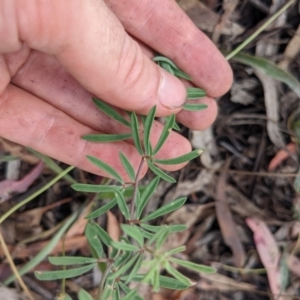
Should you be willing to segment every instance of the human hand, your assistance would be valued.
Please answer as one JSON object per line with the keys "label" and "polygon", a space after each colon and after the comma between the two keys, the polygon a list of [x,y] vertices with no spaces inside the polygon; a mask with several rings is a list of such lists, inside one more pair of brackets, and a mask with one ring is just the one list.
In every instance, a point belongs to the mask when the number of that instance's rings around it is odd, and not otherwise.
{"label": "human hand", "polygon": [[[126,1],[112,0],[26,1],[2,0],[0,4],[0,96],[0,136],[23,145],[27,146],[59,160],[97,174],[102,173],[85,159],[86,155],[96,156],[105,161],[125,176],[120,162],[117,158],[120,150],[128,157],[134,166],[138,166],[140,157],[132,144],[124,142],[98,144],[90,143],[81,139],[82,135],[96,132],[111,133],[120,133],[127,130],[96,109],[91,99],[92,94],[118,108],[146,114],[152,106],[157,105],[157,116],[164,116],[177,112],[177,120],[190,128],[200,130],[205,128],[213,122],[217,113],[217,107],[213,98],[223,94],[231,87],[232,75],[229,65],[208,38],[194,26],[173,0],[132,0]],[[185,88],[181,81],[162,70],[148,58],[154,55],[152,49],[173,60],[179,67],[193,78],[195,84],[205,90],[209,96],[198,101],[208,105],[208,109],[198,112],[180,111],[186,97]],[[189,151],[191,146],[185,138],[173,132],[164,146],[158,154],[156,158],[169,158],[181,155]],[[163,126],[157,122],[152,133],[151,142],[156,143]],[[175,170],[182,166],[168,166],[167,170]]]}

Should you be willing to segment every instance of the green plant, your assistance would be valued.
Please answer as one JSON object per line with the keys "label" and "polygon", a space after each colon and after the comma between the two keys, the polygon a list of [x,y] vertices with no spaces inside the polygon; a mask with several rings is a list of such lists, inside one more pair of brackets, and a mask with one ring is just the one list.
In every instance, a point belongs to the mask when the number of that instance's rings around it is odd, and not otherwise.
{"label": "green plant", "polygon": [[[102,277],[98,291],[97,299],[121,299],[121,294],[123,300],[141,299],[136,289],[131,290],[128,286],[131,281],[148,283],[157,292],[162,287],[173,289],[185,289],[192,285],[191,280],[175,269],[176,265],[198,272],[211,273],[215,271],[213,268],[178,259],[176,255],[185,250],[184,246],[169,250],[164,250],[163,246],[170,233],[184,231],[187,227],[183,225],[158,226],[150,225],[148,222],[170,213],[184,205],[186,198],[179,198],[147,215],[143,215],[143,211],[154,193],[160,181],[165,180],[173,183],[177,181],[160,169],[158,165],[181,164],[199,156],[203,150],[195,150],[185,155],[171,159],[159,160],[154,157],[166,141],[172,129],[178,129],[174,114],[167,118],[160,137],[156,145],[152,146],[150,142],[150,136],[155,117],[156,107],[152,108],[147,116],[138,116],[133,112],[128,112],[127,116],[122,115],[103,102],[97,99],[92,99],[97,107],[103,112],[118,122],[128,127],[128,134],[99,134],[85,135],[84,139],[94,142],[107,142],[124,140],[131,138],[141,157],[139,168],[136,173],[128,158],[121,151],[119,158],[131,181],[126,183],[117,171],[96,157],[88,156],[87,159],[116,181],[115,185],[96,185],[75,183],[71,186],[77,191],[97,193],[112,193],[113,197],[108,203],[92,212],[86,217],[89,221],[85,229],[85,233],[94,257],[49,257],[50,263],[56,266],[63,266],[62,270],[46,272],[35,272],[36,277],[41,280],[53,280],[71,278],[85,273],[98,266],[102,271]],[[113,241],[107,232],[92,220],[115,207],[117,205],[124,217],[125,223],[121,225],[123,233],[118,242]],[[154,60],[163,68],[174,75],[191,81],[189,76],[177,68],[173,62],[163,56],[157,56]],[[145,189],[141,190],[139,184],[142,170],[145,163],[155,175]],[[196,99],[205,96],[205,92],[197,88],[187,88],[187,99]],[[207,107],[203,104],[187,103],[184,108],[190,110],[200,110]],[[130,186],[134,192],[131,201],[127,204],[125,194]],[[78,295],[80,300],[93,299],[82,289]],[[159,275],[164,268],[171,277]],[[61,294],[59,299],[71,299],[68,295]],[[139,273],[142,266],[147,273]],[[78,266],[69,269],[65,267],[74,265]]]}

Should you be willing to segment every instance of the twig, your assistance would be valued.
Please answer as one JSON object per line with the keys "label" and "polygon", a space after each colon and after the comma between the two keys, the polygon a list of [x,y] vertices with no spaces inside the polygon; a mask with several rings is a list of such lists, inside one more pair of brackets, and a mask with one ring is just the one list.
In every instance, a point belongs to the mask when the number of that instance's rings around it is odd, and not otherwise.
{"label": "twig", "polygon": [[27,287],[24,282],[20,276],[16,267],[13,261],[6,244],[2,235],[1,229],[0,231],[0,244],[2,245],[3,251],[6,257],[11,269],[13,272],[20,285],[24,291],[27,295],[30,300],[34,300]]}

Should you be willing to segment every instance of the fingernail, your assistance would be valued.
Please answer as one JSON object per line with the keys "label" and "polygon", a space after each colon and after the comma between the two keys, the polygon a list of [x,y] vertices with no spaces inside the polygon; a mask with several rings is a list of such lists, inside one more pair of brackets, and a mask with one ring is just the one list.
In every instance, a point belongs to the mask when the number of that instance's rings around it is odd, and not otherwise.
{"label": "fingernail", "polygon": [[165,70],[161,69],[162,77],[158,94],[160,103],[166,108],[172,110],[177,109],[181,107],[185,104],[187,98],[187,94],[186,89],[181,81],[167,72]]}

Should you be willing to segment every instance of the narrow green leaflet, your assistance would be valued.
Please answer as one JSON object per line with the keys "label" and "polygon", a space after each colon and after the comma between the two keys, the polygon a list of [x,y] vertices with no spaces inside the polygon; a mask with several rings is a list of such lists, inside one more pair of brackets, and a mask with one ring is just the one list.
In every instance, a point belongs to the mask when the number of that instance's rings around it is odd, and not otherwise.
{"label": "narrow green leaflet", "polygon": [[185,261],[171,257],[170,260],[171,261],[179,265],[194,271],[202,273],[207,273],[212,274],[210,273],[215,273],[216,271],[215,269],[209,266],[202,265],[193,263],[194,262]]}
{"label": "narrow green leaflet", "polygon": [[231,59],[233,60],[260,70],[267,75],[286,84],[300,97],[300,82],[290,73],[278,67],[277,65],[270,61],[264,58],[255,56],[248,54],[242,53],[238,53]]}
{"label": "narrow green leaflet", "polygon": [[169,256],[179,253],[183,252],[187,249],[186,248],[185,246],[182,246],[172,249],[164,254],[166,255],[164,256]]}
{"label": "narrow green leaflet", "polygon": [[183,107],[184,110],[193,111],[200,111],[206,109],[208,106],[204,104],[190,103],[185,103]]}
{"label": "narrow green leaflet", "polygon": [[110,300],[113,292],[113,290],[111,286],[107,287],[107,285],[104,289],[104,291],[101,297],[101,300]]}
{"label": "narrow green leaflet", "polygon": [[98,108],[107,115],[109,116],[120,123],[128,127],[130,127],[130,122],[128,121],[115,110],[109,105],[102,101],[96,98],[93,98],[93,101]]}
{"label": "narrow green leaflet", "polygon": [[172,130],[173,127],[175,123],[175,116],[173,113],[172,115],[168,117],[163,129],[163,130],[157,143],[153,151],[153,155],[157,154],[157,153],[161,148],[167,139]]}
{"label": "narrow green leaflet", "polygon": [[76,277],[85,273],[89,271],[95,267],[97,263],[93,263],[82,267],[72,269],[55,271],[44,271],[46,272],[38,271],[34,272],[35,275],[37,279],[42,280],[54,280],[71,278]]}
{"label": "narrow green leaflet", "polygon": [[59,265],[63,266],[62,265],[66,266],[69,265],[79,265],[86,264],[97,263],[97,259],[95,258],[88,257],[72,256],[64,256],[62,257],[48,257],[49,262],[53,265],[59,266]]}
{"label": "narrow green leaflet", "polygon": [[128,139],[132,137],[132,135],[131,133],[128,133],[124,134],[90,134],[82,136],[82,139],[86,140],[86,141],[103,143],[106,142],[113,142],[120,141]]}
{"label": "narrow green leaflet", "polygon": [[192,78],[186,73],[181,70],[177,69],[173,69],[173,72],[175,76],[189,81],[192,81]]}
{"label": "narrow green leaflet", "polygon": [[63,297],[58,299],[66,300],[73,300],[69,295],[64,293],[65,294],[60,294],[59,297]]}
{"label": "narrow green leaflet", "polygon": [[169,73],[173,75],[174,75],[174,70],[170,64],[165,62],[159,62],[159,64],[161,67],[162,68],[168,72]]}
{"label": "narrow green leaflet", "polygon": [[174,268],[173,268],[169,262],[166,262],[164,265],[165,268],[167,272],[183,284],[186,285],[190,286],[191,285],[191,281],[185,276],[179,272]]}
{"label": "narrow green leaflet", "polygon": [[117,279],[115,278],[119,277],[125,273],[136,261],[138,259],[139,253],[138,253],[133,256],[123,265],[119,268],[116,272],[109,275],[109,279]]}
{"label": "narrow green leaflet", "polygon": [[133,289],[135,290],[131,290],[123,299],[124,300],[132,300],[134,296],[135,297],[137,294],[137,290]]}
{"label": "narrow green leaflet", "polygon": [[116,241],[112,242],[112,246],[115,248],[119,249],[120,250],[134,252],[134,251],[138,251],[140,249],[136,246],[131,244],[129,244],[122,242],[114,242]]}
{"label": "narrow green leaflet", "polygon": [[118,255],[114,262],[114,268],[118,268],[122,265],[126,263],[130,258],[132,254],[130,251],[124,251],[119,254]]}
{"label": "narrow green leaflet", "polygon": [[76,184],[72,184],[71,187],[76,191],[85,192],[100,193],[104,193],[115,192],[116,189],[120,189],[121,188],[120,186],[116,186],[110,185],[111,186],[105,185],[100,185],[86,184],[82,184],[78,183]]}
{"label": "narrow green leaflet", "polygon": [[126,220],[130,220],[130,213],[124,196],[118,189],[117,191],[116,189],[115,194],[117,200],[118,206],[120,210],[126,219]]}
{"label": "narrow green leaflet", "polygon": [[204,90],[197,88],[193,87],[189,87],[188,89],[187,87],[187,99],[197,99],[202,98],[206,96],[206,92]]}
{"label": "narrow green leaflet", "polygon": [[133,167],[126,156],[121,152],[119,152],[119,156],[122,164],[128,175],[132,182],[135,182],[135,172]]}
{"label": "narrow green leaflet", "polygon": [[92,247],[96,254],[98,258],[102,258],[104,256],[104,252],[101,241],[100,240],[98,236],[98,232],[96,227],[93,224],[89,223],[86,226],[85,231],[85,235],[91,247]]}
{"label": "narrow green leaflet", "polygon": [[147,164],[149,168],[150,168],[152,172],[164,180],[169,182],[172,183],[176,183],[176,180],[172,177],[168,175],[160,169],[153,164],[148,160],[147,159]]}
{"label": "narrow green leaflet", "polygon": [[180,131],[181,130],[179,126],[175,121],[173,125],[173,130]]}
{"label": "narrow green leaflet", "polygon": [[[147,243],[149,245],[154,242],[158,242],[158,240],[162,241],[163,239],[164,241],[167,236],[169,232],[168,228],[166,227],[168,226],[161,226],[160,228]],[[156,250],[160,248],[161,247],[156,247]]]}
{"label": "narrow green leaflet", "polygon": [[141,267],[142,263],[144,259],[143,255],[139,255],[139,256],[137,260],[131,270],[127,277],[125,284],[126,282],[126,284],[130,283],[132,279],[138,272]]}
{"label": "narrow green leaflet", "polygon": [[133,112],[131,115],[131,126],[134,143],[136,148],[140,155],[144,155],[141,144],[139,133],[139,125],[137,117],[135,113]]}
{"label": "narrow green leaflet", "polygon": [[167,165],[172,165],[184,163],[196,158],[201,155],[201,154],[203,151],[202,149],[198,149],[191,152],[181,156],[175,158],[162,160],[154,160],[154,163],[158,164]]}
{"label": "narrow green leaflet", "polygon": [[174,62],[167,58],[163,56],[157,56],[153,58],[153,61],[156,62],[164,62],[168,64],[174,69],[178,69],[178,68],[175,64]]}
{"label": "narrow green leaflet", "polygon": [[123,183],[122,177],[120,176],[116,170],[115,170],[110,166],[101,160],[95,157],[89,156],[87,156],[87,159],[102,170],[104,171],[115,179],[121,183]]}
{"label": "narrow green leaflet", "polygon": [[169,235],[170,232],[168,227],[166,227],[166,228],[157,238],[155,246],[156,250],[159,250],[162,246],[166,240]]}
{"label": "narrow green leaflet", "polygon": [[156,106],[154,106],[150,111],[147,116],[144,125],[144,145],[146,153],[146,155],[152,155],[151,151],[150,138],[151,131],[153,124],[156,112]]}
{"label": "narrow green leaflet", "polygon": [[161,229],[160,228],[168,226],[170,233],[179,232],[181,232],[189,228],[188,226],[179,224],[177,225],[170,225],[156,226],[151,225],[142,223],[140,225],[147,230],[152,232],[156,232]]}
{"label": "narrow green leaflet", "polygon": [[81,300],[93,300],[92,296],[86,291],[84,289],[80,289],[80,290],[78,294],[78,299]]}
{"label": "narrow green leaflet", "polygon": [[[125,285],[125,284],[120,281],[119,283],[118,283],[121,289],[127,294],[131,292],[130,288]],[[144,300],[143,298],[138,295],[137,295],[133,298],[131,299],[133,300]]]}
{"label": "narrow green leaflet", "polygon": [[90,225],[94,226],[95,229],[97,233],[97,235],[104,244],[109,247],[109,245],[110,247],[113,241],[112,239],[106,231],[96,223],[93,223]]}
{"label": "narrow green leaflet", "polygon": [[[183,290],[187,289],[190,285],[190,282],[187,286],[187,284],[184,284],[176,279],[165,276],[160,275],[159,278],[160,283],[160,287],[166,288],[174,290]],[[146,275],[147,274],[139,274],[135,276],[132,279],[133,282],[143,282]]]}
{"label": "narrow green leaflet", "polygon": [[121,300],[120,289],[118,284],[116,284],[114,289],[113,296],[113,300]]}
{"label": "narrow green leaflet", "polygon": [[141,228],[140,227],[141,231],[141,232],[146,239],[151,239],[153,235],[153,233],[150,233],[145,230]]}
{"label": "narrow green leaflet", "polygon": [[85,219],[93,219],[99,217],[99,216],[104,214],[108,211],[112,209],[117,203],[117,199],[116,198],[112,200],[108,202],[108,203],[94,211],[85,217]]}
{"label": "narrow green leaflet", "polygon": [[121,227],[124,233],[125,233],[129,236],[135,240],[136,240],[140,247],[143,247],[144,243],[144,238],[139,228],[138,227],[125,224],[122,224]]}
{"label": "narrow green leaflet", "polygon": [[160,274],[159,269],[160,268],[157,268],[154,273],[153,276],[153,291],[158,293],[160,289],[159,272]]}
{"label": "narrow green leaflet", "polygon": [[161,207],[144,218],[140,221],[144,222],[157,218],[161,216],[169,213],[175,210],[176,210],[182,206],[183,206],[186,201],[187,198],[186,197],[182,197],[177,199],[172,202]]}
{"label": "narrow green leaflet", "polygon": [[[98,199],[113,199],[115,197],[114,190],[113,191],[100,194],[98,197]],[[133,186],[129,186],[125,188],[124,195],[125,198],[132,198],[133,196],[134,187]],[[145,191],[145,186],[142,185],[138,188],[141,193],[144,189]],[[117,189],[121,190],[122,188],[118,186]]]}
{"label": "narrow green leaflet", "polygon": [[137,219],[139,219],[146,205],[150,199],[151,197],[155,192],[159,183],[160,178],[159,177],[155,177],[147,186],[143,193],[142,194],[138,202],[137,203],[136,213]]}

